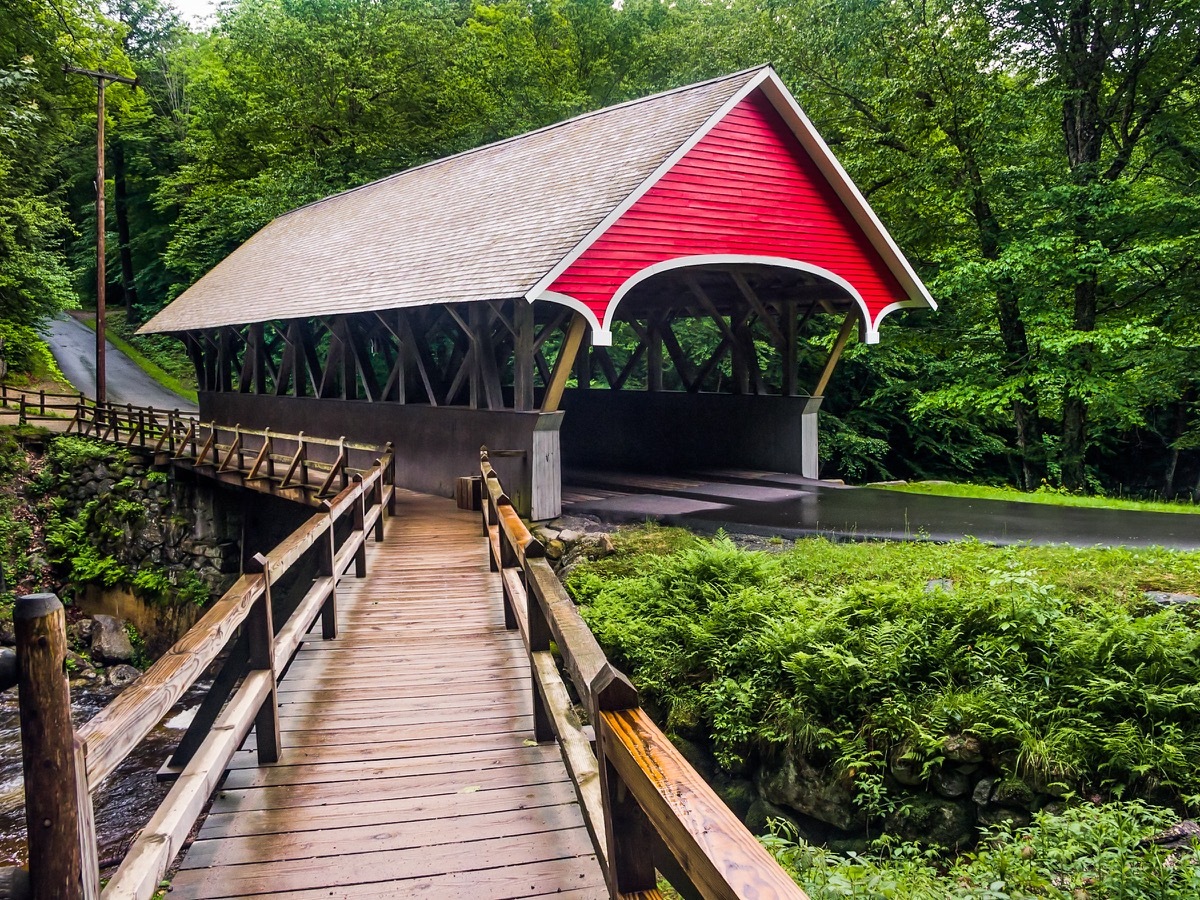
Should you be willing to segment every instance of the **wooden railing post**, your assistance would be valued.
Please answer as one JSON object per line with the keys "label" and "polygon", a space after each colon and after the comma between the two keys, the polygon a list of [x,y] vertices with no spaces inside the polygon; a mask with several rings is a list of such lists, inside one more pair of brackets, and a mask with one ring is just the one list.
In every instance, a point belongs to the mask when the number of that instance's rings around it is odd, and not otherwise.
{"label": "wooden railing post", "polygon": [[359,489],[352,508],[352,532],[351,539],[358,542],[354,555],[355,565],[355,577],[362,578],[366,576],[365,510],[365,492],[362,488],[362,474],[355,473],[352,479]]}
{"label": "wooden railing post", "polygon": [[84,898],[79,810],[82,804],[78,793],[80,780],[76,773],[76,753],[65,664],[67,646],[63,605],[54,594],[35,594],[18,598],[14,612],[19,688],[19,700],[30,873],[34,900],[75,900]]}
{"label": "wooden railing post", "polygon": [[596,752],[600,776],[608,860],[606,874],[611,900],[618,900],[625,895],[655,890],[657,885],[653,855],[653,848],[656,834],[648,818],[608,757],[606,750],[600,712],[635,708],[639,706],[637,691],[629,680],[609,663],[605,663],[592,680],[591,689],[593,700],[592,718],[596,736]]}
{"label": "wooden railing post", "polygon": [[26,417],[26,397],[24,393],[20,394],[19,407],[19,416],[18,423],[23,426],[27,424]]}
{"label": "wooden railing post", "polygon": [[45,389],[39,389],[39,416],[46,416],[45,393]]}
{"label": "wooden railing post", "polygon": [[553,742],[556,736],[543,694],[536,668],[533,664],[534,653],[550,650],[552,634],[545,610],[538,595],[537,586],[528,576],[528,559],[542,556],[544,552],[540,544],[535,542],[526,547],[526,564],[521,571],[525,585],[526,605],[528,629],[528,646],[530,657],[535,740],[540,743]]}
{"label": "wooden railing post", "polygon": [[261,554],[255,554],[244,567],[248,573],[261,573],[263,577],[263,593],[255,603],[246,620],[246,627],[249,646],[249,669],[254,670],[266,670],[272,673],[270,689],[255,718],[255,731],[259,764],[278,761],[281,743],[276,692],[277,673],[275,667],[270,568],[267,559]]}
{"label": "wooden railing post", "polygon": [[382,474],[378,477],[376,477],[372,483],[371,494],[371,506],[377,508],[379,513],[375,518],[373,538],[376,543],[384,541],[384,522],[385,510],[383,502],[383,491]]}
{"label": "wooden railing post", "polygon": [[387,454],[388,462],[384,475],[386,485],[391,488],[388,500],[388,513],[389,517],[394,517],[396,513],[396,493],[395,489],[396,481],[396,463],[394,449],[392,443],[388,442],[385,447],[385,454]]}
{"label": "wooden railing post", "polygon": [[332,584],[328,598],[321,607],[322,627],[322,636],[326,641],[336,638],[338,633],[337,616],[337,582],[338,574],[335,570],[336,547],[335,536],[335,521],[332,514],[332,507],[329,501],[321,501],[330,519],[326,536],[320,539],[320,546],[318,552],[318,575],[331,578]]}

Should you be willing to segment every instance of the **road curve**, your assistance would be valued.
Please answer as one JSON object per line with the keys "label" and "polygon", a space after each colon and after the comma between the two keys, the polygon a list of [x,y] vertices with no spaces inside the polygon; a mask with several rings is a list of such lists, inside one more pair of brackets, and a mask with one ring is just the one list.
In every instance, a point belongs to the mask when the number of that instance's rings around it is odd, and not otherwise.
{"label": "road curve", "polygon": [[[194,413],[198,410],[194,403],[160,385],[110,342],[106,342],[106,368],[108,401],[115,403],[173,409]],[[63,315],[49,322],[45,332],[45,337],[58,364],[70,383],[89,397],[94,398],[96,389],[95,368],[95,331],[70,316]]]}

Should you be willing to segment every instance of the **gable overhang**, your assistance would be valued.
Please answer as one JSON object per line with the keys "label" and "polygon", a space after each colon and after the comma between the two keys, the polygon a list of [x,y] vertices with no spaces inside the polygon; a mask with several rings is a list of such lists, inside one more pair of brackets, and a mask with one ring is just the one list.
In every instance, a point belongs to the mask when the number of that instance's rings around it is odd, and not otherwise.
{"label": "gable overhang", "polygon": [[[622,298],[643,281],[669,270],[699,266],[747,264],[791,268],[814,274],[845,290],[862,312],[861,338],[867,343],[878,343],[880,322],[894,310],[908,308],[938,309],[937,303],[870,206],[774,70],[766,66],[710,116],[708,120],[670,155],[631,193],[605,216],[579,243],[524,294],[526,301],[545,300],[569,307],[582,315],[592,328],[592,342],[598,346],[611,345],[615,312]],[[719,253],[681,256],[657,262],[633,274],[616,288],[606,304],[603,317],[581,300],[554,288],[554,283],[641,200],[647,193],[737,107],[757,91],[766,98],[791,131],[900,287],[901,295],[872,314],[860,291],[848,280],[809,260],[774,256]]]}

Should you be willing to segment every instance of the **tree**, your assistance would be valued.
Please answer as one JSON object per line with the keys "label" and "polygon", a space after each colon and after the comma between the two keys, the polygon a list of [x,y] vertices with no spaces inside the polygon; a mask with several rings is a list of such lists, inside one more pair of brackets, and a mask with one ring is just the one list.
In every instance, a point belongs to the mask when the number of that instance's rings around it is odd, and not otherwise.
{"label": "tree", "polygon": [[1070,243],[1063,247],[1069,264],[1053,274],[1069,293],[1071,344],[1064,349],[1065,375],[1062,397],[1062,476],[1064,486],[1075,491],[1086,486],[1085,462],[1089,445],[1088,413],[1095,400],[1094,374],[1105,338],[1094,335],[1114,313],[1122,313],[1140,286],[1128,274],[1122,257],[1145,248],[1145,235],[1138,235],[1139,226],[1155,222],[1137,214],[1157,205],[1137,188],[1155,177],[1157,157],[1162,148],[1180,140],[1178,114],[1194,94],[1200,69],[1200,7],[1188,2],[1131,3],[1122,0],[1009,0],[998,5],[998,24],[1004,27],[1011,56],[1039,75],[1061,105],[1062,157],[1067,175],[1055,194],[1062,216],[1056,224]]}

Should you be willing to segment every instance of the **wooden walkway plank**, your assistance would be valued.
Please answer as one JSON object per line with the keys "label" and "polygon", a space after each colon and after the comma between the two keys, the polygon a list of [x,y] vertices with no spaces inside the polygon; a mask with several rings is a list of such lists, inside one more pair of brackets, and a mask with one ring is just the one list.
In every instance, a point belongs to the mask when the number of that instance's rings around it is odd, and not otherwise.
{"label": "wooden walkway plank", "polygon": [[279,723],[284,746],[277,763],[258,765],[253,734],[232,761],[223,787],[173,883],[171,898],[416,898],[499,900],[552,896],[565,900],[605,897],[603,878],[558,747],[534,743],[528,662],[520,635],[504,628],[500,578],[488,568],[487,549],[476,515],[457,511],[449,501],[399,491],[398,517],[387,521],[382,544],[369,544],[367,578],[342,577],[338,586],[339,637],[323,642],[319,625],[305,638],[278,687]]}

